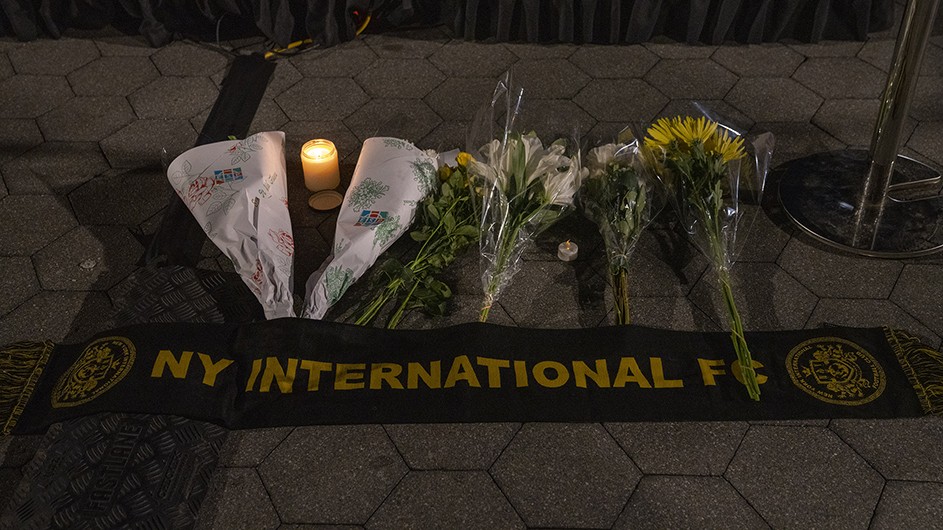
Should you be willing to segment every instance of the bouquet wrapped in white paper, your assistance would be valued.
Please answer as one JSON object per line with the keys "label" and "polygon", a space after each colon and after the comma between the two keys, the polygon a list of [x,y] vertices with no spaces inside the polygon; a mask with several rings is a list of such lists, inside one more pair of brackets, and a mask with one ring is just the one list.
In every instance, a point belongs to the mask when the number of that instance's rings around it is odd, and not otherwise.
{"label": "bouquet wrapped in white paper", "polygon": [[332,254],[307,280],[305,305],[303,314],[305,318],[321,319],[346,291],[411,225],[418,203],[438,185],[436,156],[419,149],[406,140],[384,137],[373,137],[365,141],[337,220]]}
{"label": "bouquet wrapped in white paper", "polygon": [[215,245],[231,259],[236,270],[261,303],[267,319],[294,316],[292,292],[294,243],[288,209],[285,158],[284,154],[285,136],[283,132],[262,132],[244,139],[212,143],[191,149],[178,156],[170,165],[167,172],[170,183]]}

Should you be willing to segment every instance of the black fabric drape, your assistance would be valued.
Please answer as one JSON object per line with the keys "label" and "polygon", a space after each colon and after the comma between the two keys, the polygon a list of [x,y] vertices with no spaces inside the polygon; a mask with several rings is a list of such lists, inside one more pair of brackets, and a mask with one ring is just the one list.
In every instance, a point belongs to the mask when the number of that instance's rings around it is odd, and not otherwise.
{"label": "black fabric drape", "polygon": [[647,41],[662,34],[684,42],[720,43],[728,40],[751,43],[792,39],[813,42],[823,39],[864,39],[868,32],[886,29],[893,21],[894,0],[367,0],[0,0],[0,33],[28,41],[44,34],[58,38],[66,28],[99,28],[109,24],[141,33],[153,46],[163,45],[180,35],[211,39],[220,23],[224,39],[248,31],[262,34],[282,47],[295,39],[310,38],[326,46],[354,38],[356,32],[353,11],[374,13],[371,31],[409,24],[451,24],[459,36],[476,40],[493,38],[500,41],[621,43]]}

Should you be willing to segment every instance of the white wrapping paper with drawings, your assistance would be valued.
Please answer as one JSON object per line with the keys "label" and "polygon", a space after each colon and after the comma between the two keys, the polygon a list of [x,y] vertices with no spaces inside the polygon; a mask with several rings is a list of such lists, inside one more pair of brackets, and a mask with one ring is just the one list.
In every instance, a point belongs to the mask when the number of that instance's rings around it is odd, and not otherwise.
{"label": "white wrapping paper with drawings", "polygon": [[167,172],[170,183],[215,245],[232,260],[236,270],[261,303],[267,319],[294,316],[292,293],[294,244],[288,208],[285,157],[284,153],[285,137],[284,132],[262,132],[241,140],[226,141],[203,145],[184,152],[171,163]]}
{"label": "white wrapping paper with drawings", "polygon": [[418,204],[437,184],[437,163],[436,156],[419,149],[407,141],[395,138],[373,137],[364,142],[351,182],[338,215],[332,254],[307,280],[305,305],[302,317],[321,320],[327,311],[394,241],[400,237],[411,225]]}

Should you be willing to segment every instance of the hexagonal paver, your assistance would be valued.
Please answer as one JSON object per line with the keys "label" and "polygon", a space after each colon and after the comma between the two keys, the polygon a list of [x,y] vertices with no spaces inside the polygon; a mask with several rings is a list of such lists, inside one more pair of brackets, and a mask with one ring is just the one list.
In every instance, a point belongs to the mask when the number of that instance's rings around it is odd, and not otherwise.
{"label": "hexagonal paver", "polygon": [[0,151],[0,163],[3,163],[40,144],[44,141],[42,135],[34,119],[0,119],[0,143],[3,147]]}
{"label": "hexagonal paver", "polygon": [[754,125],[753,131],[767,131],[773,133],[776,143],[771,166],[775,166],[784,162],[816,153],[834,150],[846,147],[843,143],[813,124],[798,122],[763,122]]}
{"label": "hexagonal paver", "polygon": [[[752,205],[741,205],[740,210],[742,212],[737,235],[735,258],[737,262],[759,261],[764,262],[775,262],[790,239],[793,229],[791,225],[781,226],[773,221],[762,208]],[[776,193],[776,190],[767,189],[766,193]]]}
{"label": "hexagonal paver", "polygon": [[419,100],[398,99],[400,100],[372,99],[344,120],[349,129],[362,140],[375,136],[391,136],[408,140],[415,143],[426,136],[442,120],[425,103]]}
{"label": "hexagonal paver", "polygon": [[12,65],[9,60],[5,54],[0,54],[0,80],[3,80],[13,76],[15,73],[13,69]]}
{"label": "hexagonal paver", "polygon": [[472,120],[479,108],[490,103],[492,95],[496,86],[496,81],[492,78],[448,78],[424,98],[425,102],[445,120]]}
{"label": "hexagonal paver", "polygon": [[340,78],[332,79],[308,78],[299,82],[284,92],[275,99],[277,103],[291,120],[307,120],[326,121],[341,120],[363,106],[370,99],[358,85],[351,79]]}
{"label": "hexagonal paver", "polygon": [[820,96],[791,79],[775,77],[741,78],[724,99],[756,121],[809,121],[821,105],[823,100]]}
{"label": "hexagonal paver", "polygon": [[106,295],[102,292],[52,291],[42,291],[19,306],[0,320],[0,344],[27,340],[31,341],[44,340],[75,342],[85,340],[93,334],[116,326],[110,316],[114,310]]}
{"label": "hexagonal paver", "polygon": [[686,59],[709,58],[718,48],[717,46],[695,45],[691,45],[684,43],[646,43],[642,45],[650,51],[662,58],[667,59]]}
{"label": "hexagonal paver", "polygon": [[69,206],[62,199],[49,195],[12,195],[4,198],[0,204],[0,255],[15,255],[28,256],[45,246],[50,242],[76,225],[76,221]]}
{"label": "hexagonal paver", "polygon": [[99,141],[135,119],[135,115],[125,97],[117,96],[104,96],[100,97],[78,97],[70,100],[62,106],[38,118],[38,123],[47,141]]}
{"label": "hexagonal paver", "polygon": [[684,422],[680,423],[614,423],[605,425],[616,440],[645,474],[708,475],[722,475],[726,469],[748,428],[748,424],[744,422]]}
{"label": "hexagonal paver", "polygon": [[737,80],[737,76],[718,64],[711,61],[696,59],[687,60],[683,59],[663,59],[650,70],[645,76],[646,81],[670,98],[721,99],[725,96]]}
{"label": "hexagonal paver", "polygon": [[919,322],[905,311],[889,300],[845,299],[822,298],[817,305],[807,324],[807,328],[816,328],[826,324],[859,327],[873,327],[888,326],[905,330],[919,337],[929,346],[936,347],[941,339],[935,333]]}
{"label": "hexagonal paver", "polygon": [[366,68],[356,76],[356,80],[363,89],[372,97],[399,98],[422,98],[442,82],[445,76],[430,63],[423,59],[383,59]]}
{"label": "hexagonal paver", "polygon": [[[685,297],[645,297],[637,296],[630,291],[630,316],[632,324],[657,328],[691,331],[717,331],[721,330],[715,322]],[[606,307],[613,307],[611,288],[606,290]],[[614,313],[610,313],[607,317],[607,324],[612,325],[617,324]],[[630,286],[630,290],[636,288],[638,281]]]}
{"label": "hexagonal paver", "polygon": [[870,527],[879,530],[892,530],[902,528],[932,528],[938,525],[943,518],[943,484],[937,483],[921,483],[890,481],[886,484]]}
{"label": "hexagonal paver", "polygon": [[853,528],[867,527],[885,481],[833,433],[824,428],[751,426],[725,475],[730,482],[773,527],[820,527],[838,525]]}
{"label": "hexagonal paver", "polygon": [[863,42],[845,41],[825,41],[819,43],[797,44],[791,44],[789,47],[807,57],[813,58],[826,57],[852,57],[858,54],[861,50],[863,46]]}
{"label": "hexagonal paver", "polygon": [[939,442],[943,437],[943,418],[931,416],[919,418],[911,418],[892,420],[835,420],[829,425],[844,441],[852,447],[887,479],[943,482],[943,455],[937,449]]}
{"label": "hexagonal paver", "polygon": [[47,142],[0,167],[10,193],[17,194],[42,194],[46,193],[65,194],[97,175],[110,169],[96,142]]}
{"label": "hexagonal paver", "polygon": [[523,89],[525,100],[532,98],[571,98],[589,82],[591,78],[565,59],[543,59],[541,60],[521,60],[512,65],[510,70]]}
{"label": "hexagonal paver", "polygon": [[614,528],[621,529],[700,528],[750,529],[763,528],[768,526],[750,505],[721,477],[675,477],[647,476],[642,478],[636,490]]}
{"label": "hexagonal paver", "polygon": [[923,121],[917,125],[906,145],[935,162],[939,164],[943,162],[943,121]]}
{"label": "hexagonal paver", "polygon": [[525,528],[523,523],[487,473],[480,471],[429,471],[425,472],[411,472],[397,487],[390,496],[370,519],[366,525],[367,529],[436,528],[474,529],[515,528]]}
{"label": "hexagonal paver", "polygon": [[43,76],[17,75],[0,83],[0,101],[5,102],[0,108],[0,118],[35,118],[61,105],[73,97],[73,93],[64,77],[56,76]]}
{"label": "hexagonal paver", "polygon": [[920,77],[918,80],[914,95],[910,112],[910,116],[914,117],[923,121],[939,121],[943,120],[943,98],[939,97],[939,77]]}
{"label": "hexagonal paver", "polygon": [[264,94],[264,98],[274,98],[279,95],[302,79],[303,77],[293,63],[287,60],[276,61],[276,67],[269,81]]}
{"label": "hexagonal paver", "polygon": [[521,326],[539,328],[578,328],[596,325],[605,315],[601,297],[591,297],[584,305],[581,295],[586,291],[601,292],[605,285],[601,278],[585,268],[576,266],[571,263],[544,261],[526,261],[500,297],[501,304],[516,323]]}
{"label": "hexagonal paver", "polygon": [[650,228],[641,235],[631,259],[632,272],[631,287],[633,296],[650,297],[669,297],[686,296],[708,268],[709,262],[693,245],[673,231],[657,230]]}
{"label": "hexagonal paver", "polygon": [[18,74],[62,76],[96,59],[100,56],[99,50],[91,40],[62,38],[53,40],[42,39],[31,42],[28,45],[11,50],[8,55],[15,69]]}
{"label": "hexagonal paver", "polygon": [[[736,263],[732,270],[733,288],[738,310],[743,320],[745,330],[757,330],[798,329],[803,327],[817,302],[816,296],[775,264],[758,262]],[[724,329],[728,329],[728,316],[715,275],[708,270],[690,293],[690,299]]]}
{"label": "hexagonal paver", "polygon": [[[444,318],[428,316],[420,311],[411,311],[403,319],[399,327],[403,329],[434,329],[446,326],[457,325],[478,320],[480,313],[483,298],[481,294],[453,294],[448,305],[448,313]],[[488,323],[507,326],[513,326],[517,325],[504,308],[500,301],[491,308],[488,318]]]}
{"label": "hexagonal paver", "polygon": [[909,264],[905,266],[891,296],[892,300],[939,335],[943,334],[943,317],[939,310],[937,294],[928,286],[937,286],[943,284],[943,266],[928,264]]}
{"label": "hexagonal paver", "polygon": [[818,296],[844,298],[888,298],[903,267],[901,263],[889,260],[869,259],[818,248],[794,238],[787,245],[779,259],[779,264]]}
{"label": "hexagonal paver", "polygon": [[363,41],[381,58],[425,58],[432,54],[448,41],[449,37],[438,27],[422,28],[394,31],[384,34],[372,34],[362,37]]}
{"label": "hexagonal paver", "polygon": [[43,288],[49,290],[107,290],[133,271],[144,249],[134,238],[126,227],[112,226],[79,226],[56,240],[33,256],[38,277]]}
{"label": "hexagonal paver", "polygon": [[790,76],[805,59],[802,55],[788,47],[780,44],[763,44],[759,45],[731,46],[722,46],[710,57],[716,62],[742,77],[759,77]]}
{"label": "hexagonal paver", "polygon": [[354,45],[346,43],[341,45],[321,50],[311,50],[291,58],[291,62],[303,76],[313,78],[340,77],[353,77],[376,61],[378,56],[368,47],[364,45]]}
{"label": "hexagonal paver", "polygon": [[106,95],[125,96],[145,85],[160,74],[148,57],[132,56],[117,56],[115,57],[104,57],[94,61],[70,73],[67,78],[72,88],[77,95],[92,96],[101,96]]}
{"label": "hexagonal paver", "polygon": [[453,41],[441,47],[429,57],[430,61],[449,77],[497,77],[509,69],[511,65],[517,61],[517,57],[501,44],[485,44],[462,41]]}
{"label": "hexagonal paver", "polygon": [[[867,148],[870,144],[880,105],[878,100],[829,100],[824,103],[813,119],[814,123],[838,139],[851,146]],[[913,130],[916,124],[914,120],[908,119],[904,123],[903,138],[907,138]]]}
{"label": "hexagonal paver", "polygon": [[470,123],[463,121],[446,121],[441,123],[416,145],[421,148],[426,149],[433,149],[438,152],[442,153],[454,149],[461,149],[466,151],[472,147],[467,145],[466,146]]}
{"label": "hexagonal paver", "polygon": [[128,97],[131,104],[139,118],[147,119],[191,118],[207,107],[213,104],[217,97],[219,91],[207,77],[159,77]]}
{"label": "hexagonal paver", "polygon": [[228,434],[224,445],[220,450],[220,465],[227,467],[256,467],[292,432],[293,427],[282,427],[280,428],[250,429],[233,431]]}
{"label": "hexagonal paver", "polygon": [[337,426],[296,428],[271,454],[260,468],[262,478],[281,519],[286,522],[363,524],[407,472],[406,466],[381,427],[374,426]]}
{"label": "hexagonal paver", "polygon": [[571,100],[532,100],[524,103],[522,112],[515,125],[520,131],[535,131],[546,145],[560,138],[565,138],[571,141],[579,138],[584,133],[590,130],[596,124],[596,120],[582,108]]}
{"label": "hexagonal paver", "polygon": [[280,107],[271,99],[262,99],[248,130],[250,135],[258,132],[280,130],[289,120]]}
{"label": "hexagonal paver", "polygon": [[753,125],[752,119],[725,101],[710,99],[695,100],[687,99],[673,99],[656,115],[656,118],[683,116],[698,116],[706,114],[713,119],[720,122],[733,129],[746,133]]}
{"label": "hexagonal paver", "polygon": [[113,168],[140,167],[161,163],[162,151],[166,151],[169,161],[194,145],[197,135],[190,123],[184,119],[151,119],[147,120],[137,120],[100,142],[101,147]]}
{"label": "hexagonal paver", "polygon": [[791,77],[824,97],[831,98],[875,98],[880,96],[886,83],[886,76],[879,70],[873,66],[857,58],[815,58],[805,61]]}
{"label": "hexagonal paver", "polygon": [[6,314],[17,306],[37,293],[40,288],[32,263],[28,257],[0,257],[0,267],[4,272],[0,277],[0,290],[6,294],[0,299],[0,315]]}
{"label": "hexagonal paver", "polygon": [[113,36],[98,38],[95,42],[103,57],[120,56],[149,56],[155,53],[158,49],[148,44],[142,35],[113,35]]}
{"label": "hexagonal paver", "polygon": [[520,427],[518,423],[457,424],[415,424],[389,425],[385,427],[388,434],[411,469],[485,469],[489,468]]}
{"label": "hexagonal paver", "polygon": [[492,476],[529,526],[584,528],[589,527],[611,527],[640,478],[639,470],[599,424],[527,424],[517,435],[492,468]]}
{"label": "hexagonal paver", "polygon": [[161,169],[154,168],[111,173],[97,178],[71,193],[69,199],[80,223],[94,225],[114,225],[135,226],[144,221],[165,207],[172,191],[165,174]]}
{"label": "hexagonal paver", "polygon": [[214,473],[207,495],[201,507],[196,526],[199,530],[224,529],[279,529],[280,522],[256,471],[252,469],[230,469],[222,468]]}
{"label": "hexagonal paver", "polygon": [[627,122],[636,121],[649,122],[664,106],[669,100],[652,86],[641,80],[633,79],[613,80],[593,79],[573,100],[599,121],[614,121]]}
{"label": "hexagonal paver", "polygon": [[516,43],[506,42],[502,45],[520,59],[545,59],[560,58],[565,59],[571,56],[584,46],[568,43],[550,43],[535,45],[532,43]]}
{"label": "hexagonal paver", "polygon": [[611,46],[600,46],[584,45],[578,47],[575,52],[570,56],[569,61],[574,64],[594,78],[608,78],[641,77],[651,69],[658,61],[659,57],[641,45]]}
{"label": "hexagonal paver", "polygon": [[163,47],[150,57],[163,76],[207,76],[225,67],[228,61],[226,56],[216,51],[200,46],[181,43],[176,43]]}

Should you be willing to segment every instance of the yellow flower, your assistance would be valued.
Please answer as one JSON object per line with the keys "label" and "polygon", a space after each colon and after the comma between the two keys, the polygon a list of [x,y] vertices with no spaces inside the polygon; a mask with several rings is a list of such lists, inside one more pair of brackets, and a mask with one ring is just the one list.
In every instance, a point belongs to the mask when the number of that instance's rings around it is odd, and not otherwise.
{"label": "yellow flower", "polygon": [[721,155],[724,163],[743,158],[746,154],[743,146],[744,142],[742,137],[738,136],[731,136],[727,131],[715,132],[709,143],[705,144],[705,149],[710,152]]}
{"label": "yellow flower", "polygon": [[685,117],[684,119],[676,118],[673,123],[673,127],[676,137],[688,145],[693,145],[696,141],[705,144],[713,136],[717,129],[718,124],[703,117],[696,119],[689,117]]}
{"label": "yellow flower", "polygon": [[645,145],[651,150],[666,149],[676,138],[673,129],[672,119],[666,118],[661,118],[652,125],[647,131],[648,137],[645,138]]}
{"label": "yellow flower", "polygon": [[473,160],[473,156],[466,152],[460,152],[456,158],[457,164],[461,167],[467,167],[468,163]]}
{"label": "yellow flower", "polygon": [[452,173],[452,168],[449,166],[444,164],[438,168],[438,176],[441,181],[445,181],[448,180]]}

